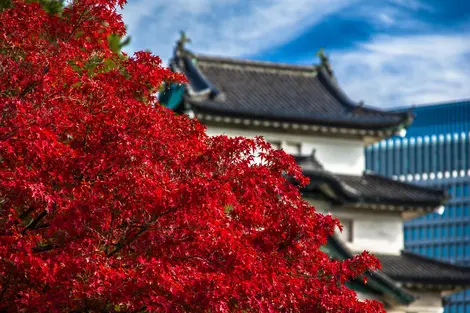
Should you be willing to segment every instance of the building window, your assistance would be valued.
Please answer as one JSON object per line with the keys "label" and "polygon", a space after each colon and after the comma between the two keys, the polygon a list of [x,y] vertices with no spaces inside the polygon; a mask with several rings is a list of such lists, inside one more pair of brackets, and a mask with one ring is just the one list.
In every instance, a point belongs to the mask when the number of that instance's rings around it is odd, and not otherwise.
{"label": "building window", "polygon": [[464,252],[463,245],[461,244],[457,244],[457,257],[459,258],[463,258],[464,256]]}
{"label": "building window", "polygon": [[450,217],[454,217],[454,211],[455,211],[453,206],[450,206],[446,207],[447,216]]}
{"label": "building window", "polygon": [[442,257],[447,258],[448,258],[449,254],[448,256],[448,248],[447,246],[443,246],[442,249]]}
{"label": "building window", "polygon": [[470,244],[468,243],[466,243],[465,246],[465,255],[470,255]]}
{"label": "building window", "polygon": [[456,229],[455,225],[450,225],[449,228],[449,237],[451,238],[455,238],[456,234]]}
{"label": "building window", "polygon": [[449,257],[453,259],[456,257],[456,244],[450,244],[449,247]]}
{"label": "building window", "polygon": [[[466,223],[464,225],[464,234],[463,234],[465,238],[470,238],[470,225]],[[470,255],[469,253],[468,255]]]}
{"label": "building window", "polygon": [[426,255],[430,257],[433,257],[433,251],[432,246],[427,246],[426,249]]}
{"label": "building window", "polygon": [[433,247],[434,251],[433,256],[437,258],[441,257],[440,251],[440,247],[438,245],[434,245]]}
{"label": "building window", "polygon": [[462,185],[460,184],[456,184],[455,187],[455,197],[460,198],[462,195]]}
{"label": "building window", "polygon": [[432,233],[431,233],[432,231],[431,226],[427,226],[426,229],[426,239],[432,239]]}
{"label": "building window", "polygon": [[443,238],[447,239],[448,237],[447,227],[446,225],[442,225],[441,227],[441,231],[442,237]]}

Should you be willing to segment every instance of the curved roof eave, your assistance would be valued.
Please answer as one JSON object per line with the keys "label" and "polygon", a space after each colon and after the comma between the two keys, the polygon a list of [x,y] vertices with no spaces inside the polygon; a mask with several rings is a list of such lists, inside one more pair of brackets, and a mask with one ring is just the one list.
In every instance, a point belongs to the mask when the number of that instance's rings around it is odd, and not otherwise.
{"label": "curved roof eave", "polygon": [[[187,51],[177,59],[173,59],[171,63],[174,69],[185,73],[192,82],[188,88],[188,92],[186,101],[203,113],[216,114],[240,117],[289,122],[297,123],[301,122],[310,124],[375,130],[397,130],[407,127],[413,119],[411,112],[387,112],[362,106],[352,101],[328,75],[322,67],[294,66],[274,63],[201,56]],[[319,80],[332,95],[346,107],[352,111],[359,110],[370,113],[386,114],[386,117],[381,118],[377,117],[375,123],[372,117],[368,115],[368,121],[364,120],[357,116],[345,119],[344,118],[327,116],[291,116],[271,114],[267,111],[259,112],[251,112],[240,110],[232,110],[215,105],[212,100],[223,93],[204,75],[192,58],[204,60],[204,62],[231,62],[235,64],[251,65],[256,66],[270,66],[275,68],[302,71],[315,69],[317,71]],[[396,120],[386,122],[387,116]]]}

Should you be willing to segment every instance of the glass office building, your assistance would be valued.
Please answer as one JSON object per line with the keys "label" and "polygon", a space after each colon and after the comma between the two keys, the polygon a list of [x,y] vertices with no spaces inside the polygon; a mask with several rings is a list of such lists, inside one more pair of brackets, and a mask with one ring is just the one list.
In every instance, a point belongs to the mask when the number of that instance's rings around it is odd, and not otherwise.
{"label": "glass office building", "polygon": [[[447,189],[451,198],[442,215],[434,213],[410,221],[405,224],[405,249],[427,256],[452,262],[457,264],[470,266],[470,100],[456,102],[418,106],[411,109],[416,116],[413,124],[409,127],[405,137],[396,137],[368,147],[366,151],[366,168],[375,172],[403,181],[430,186]],[[444,312],[448,313],[470,313],[470,289],[450,296]]]}

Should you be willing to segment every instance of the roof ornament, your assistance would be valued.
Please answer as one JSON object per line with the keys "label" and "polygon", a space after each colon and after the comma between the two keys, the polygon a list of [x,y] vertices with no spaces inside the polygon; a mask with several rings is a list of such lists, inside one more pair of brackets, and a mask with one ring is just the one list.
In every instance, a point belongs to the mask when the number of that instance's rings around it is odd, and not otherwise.
{"label": "roof ornament", "polygon": [[317,149],[313,148],[310,155],[310,159],[312,160],[316,159],[316,150]]}
{"label": "roof ornament", "polygon": [[325,53],[324,49],[322,48],[320,48],[316,54],[320,59],[320,64],[319,66],[324,68],[332,79],[333,77],[334,79],[334,75],[331,64],[330,63],[329,58]]}
{"label": "roof ornament", "polygon": [[185,49],[185,44],[191,42],[191,39],[189,38],[188,37],[184,31],[180,31],[180,39],[177,41],[174,53],[175,53],[175,56],[180,56],[184,53]]}
{"label": "roof ornament", "polygon": [[321,164],[317,158],[316,153],[317,152],[315,148],[313,148],[311,153],[309,157],[309,160],[311,164],[315,169],[319,170],[323,170],[324,168],[322,164]]}
{"label": "roof ornament", "polygon": [[365,105],[364,101],[362,99],[357,105],[351,112],[352,115],[353,113],[353,115],[358,113],[363,110],[363,109]]}

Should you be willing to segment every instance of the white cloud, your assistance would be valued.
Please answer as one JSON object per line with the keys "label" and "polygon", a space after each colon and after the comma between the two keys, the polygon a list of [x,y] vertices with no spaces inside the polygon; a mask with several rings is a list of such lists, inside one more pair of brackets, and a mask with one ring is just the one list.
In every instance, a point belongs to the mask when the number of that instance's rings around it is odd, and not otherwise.
{"label": "white cloud", "polygon": [[[414,33],[428,31],[431,26],[413,17],[414,10],[433,10],[418,0],[391,0],[381,2],[380,10],[372,4],[362,0],[172,0],[129,0],[129,4],[124,8],[123,15],[132,37],[131,46],[126,48],[128,52],[147,49],[167,60],[171,55],[180,30],[185,30],[192,41],[189,47],[195,52],[225,56],[244,56],[255,55],[284,44],[312,26],[324,20],[328,15],[339,12],[343,15],[362,18],[375,26],[378,31],[399,30]],[[467,85],[470,80],[470,35],[412,35],[378,36],[347,51],[330,51],[334,69],[343,88],[353,99],[364,100],[367,104],[382,107],[399,106],[457,99],[470,97],[470,91]],[[344,10],[347,6],[352,6],[355,10]],[[351,5],[360,1],[362,5]]]}
{"label": "white cloud", "polygon": [[395,19],[390,16],[389,15],[384,13],[381,13],[377,15],[377,17],[382,23],[387,25],[391,25],[395,24]]}
{"label": "white cloud", "polygon": [[131,46],[125,49],[129,52],[144,49],[148,49],[164,59],[169,59],[180,30],[185,30],[192,41],[190,48],[195,52],[228,56],[241,56],[255,54],[261,51],[283,43],[296,36],[309,27],[319,22],[327,15],[338,11],[357,0],[279,0],[275,1],[263,0],[240,1],[234,0],[173,0],[169,1],[153,0],[130,0],[123,12],[124,21],[129,27],[129,33],[132,38]]}
{"label": "white cloud", "polygon": [[434,8],[423,1],[417,0],[388,0],[391,4],[400,6],[413,10],[417,10],[434,11]]}
{"label": "white cloud", "polygon": [[414,1],[406,2],[402,0],[390,0],[381,2],[362,1],[359,5],[355,6],[353,10],[343,10],[342,15],[346,18],[351,18],[366,21],[378,30],[383,30],[387,31],[394,30],[403,30],[416,32],[417,31],[427,31],[432,26],[416,18],[416,10],[421,9],[428,11],[434,10],[433,8],[424,6],[420,2]]}
{"label": "white cloud", "polygon": [[367,104],[382,107],[390,107],[453,100],[461,98],[470,98],[470,90],[468,86],[470,79],[470,55],[469,34],[443,36],[439,35],[424,35],[389,37],[391,36],[380,36],[350,51],[337,52],[332,54],[333,67],[343,88],[353,99],[364,100]]}

